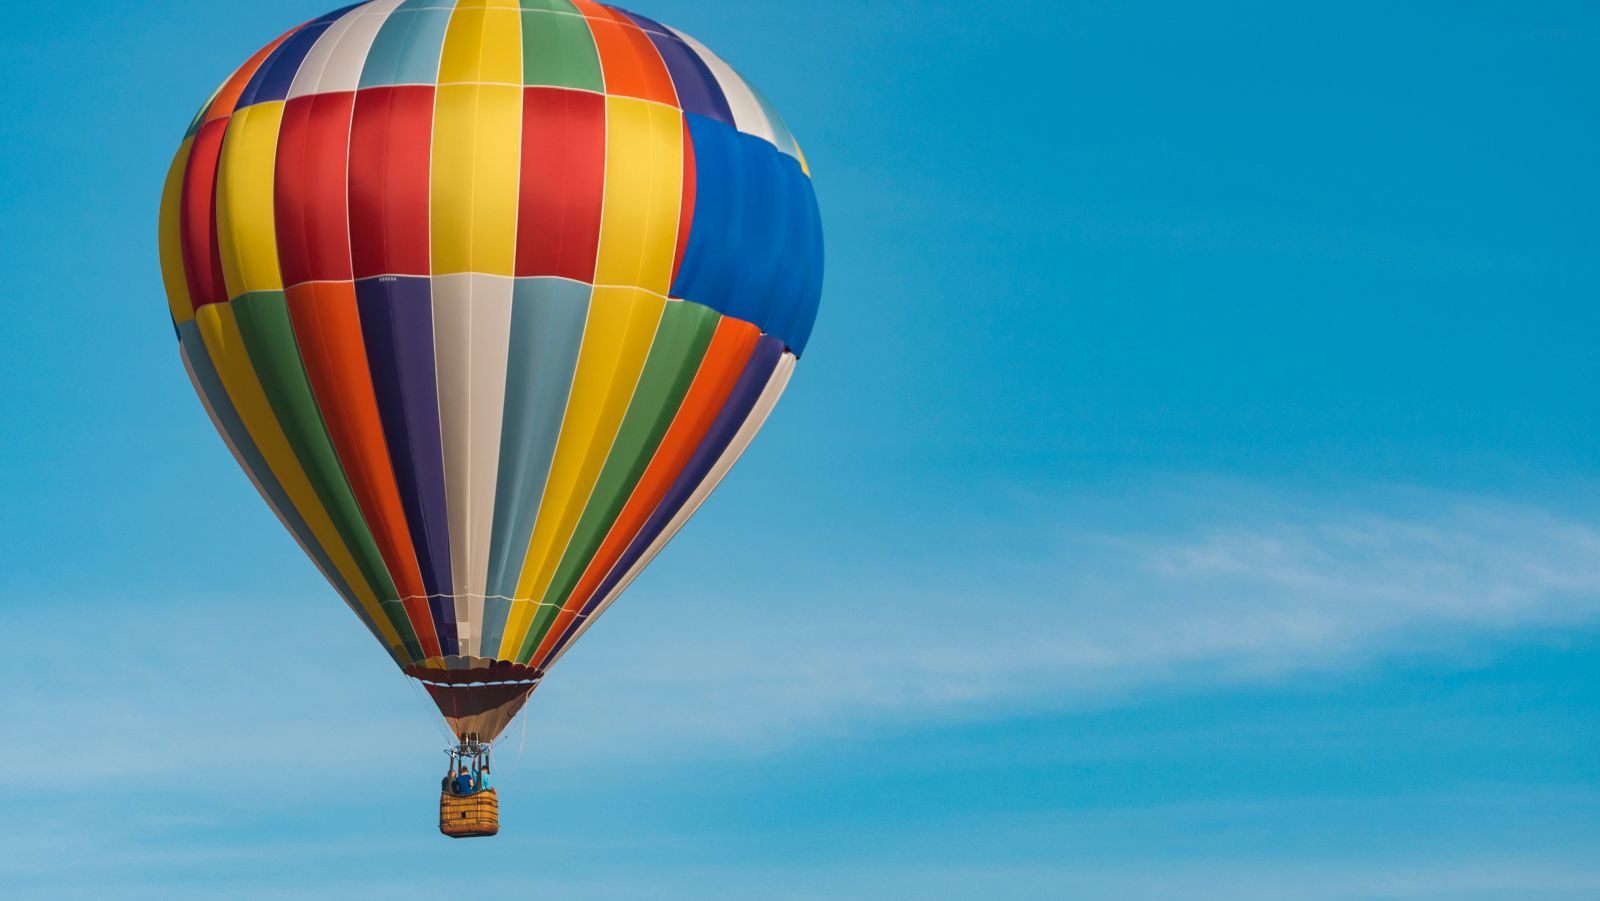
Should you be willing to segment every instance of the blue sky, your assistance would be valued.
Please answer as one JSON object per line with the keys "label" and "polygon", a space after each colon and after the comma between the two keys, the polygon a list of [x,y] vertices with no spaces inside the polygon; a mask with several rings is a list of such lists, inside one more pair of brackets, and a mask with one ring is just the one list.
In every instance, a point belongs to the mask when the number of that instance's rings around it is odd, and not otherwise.
{"label": "blue sky", "polygon": [[[761,86],[798,134],[814,170],[829,249],[823,313],[791,390],[761,437],[713,501],[543,686],[500,750],[505,832],[491,842],[446,842],[432,829],[441,728],[266,511],[215,436],[183,377],[160,291],[153,230],[161,177],[192,110],[225,72],[284,27],[326,11],[316,3],[35,4],[6,13],[0,245],[8,298],[0,400],[0,622],[12,640],[0,661],[0,884],[21,897],[411,897],[471,887],[563,897],[1008,897],[1304,899],[1580,899],[1600,890],[1600,398],[1600,167],[1600,10],[1589,4],[660,3],[637,10],[697,35]],[[38,768],[63,770],[44,804]]]}

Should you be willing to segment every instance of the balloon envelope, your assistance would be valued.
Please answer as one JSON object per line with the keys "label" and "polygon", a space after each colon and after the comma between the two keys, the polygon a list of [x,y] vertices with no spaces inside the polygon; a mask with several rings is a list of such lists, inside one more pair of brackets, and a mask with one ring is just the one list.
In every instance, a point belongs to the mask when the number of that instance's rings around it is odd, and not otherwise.
{"label": "balloon envelope", "polygon": [[688,36],[638,15],[584,0],[372,0],[305,23],[255,53],[203,106],[178,148],[163,193],[159,235],[164,278],[185,367],[218,431],[283,525],[405,672],[424,682],[457,734],[493,738],[516,712],[545,671],[648,563],[727,472],[775,404],[809,335],[820,295],[823,242],[805,157],[769,103],[715,54]]}

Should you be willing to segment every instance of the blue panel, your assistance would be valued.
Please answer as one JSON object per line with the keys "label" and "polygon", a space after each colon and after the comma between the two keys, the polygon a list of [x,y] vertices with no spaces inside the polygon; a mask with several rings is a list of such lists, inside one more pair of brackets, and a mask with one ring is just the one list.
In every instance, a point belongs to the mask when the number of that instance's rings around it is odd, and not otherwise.
{"label": "blue panel", "polygon": [[236,108],[243,108],[253,104],[286,99],[294,78],[311,48],[333,22],[361,4],[354,4],[331,12],[308,23],[294,33],[274,50],[257,70],[242,92]]}
{"label": "blue panel", "polygon": [[429,595],[429,606],[444,654],[459,654],[453,604],[448,599],[453,590],[433,340],[431,283],[428,277],[379,276],[355,282],[364,345],[389,455],[424,584]]}
{"label": "blue panel", "polygon": [[782,156],[765,140],[741,133],[738,138],[743,177],[741,201],[743,208],[744,229],[737,247],[734,291],[727,314],[758,325],[764,333],[773,334],[774,309],[785,265],[793,267],[798,261],[786,251],[792,218],[781,167]]}
{"label": "blue panel", "polygon": [[699,55],[678,37],[656,22],[644,16],[618,9],[646,32],[668,69],[681,108],[684,112],[699,114],[733,126],[734,120],[721,86]]}
{"label": "blue panel", "polygon": [[820,298],[821,276],[820,222],[811,184],[795,160],[761,138],[743,134],[722,123],[698,115],[686,114],[695,156],[695,205],[685,255],[671,290],[672,296],[705,304],[729,316],[750,322],[783,341],[798,354],[802,348]]}
{"label": "blue panel", "polygon": [[409,3],[403,5],[388,16],[374,39],[362,71],[359,87],[404,84],[436,85],[445,32],[451,15],[449,8],[409,8]]}
{"label": "blue panel", "polygon": [[802,353],[809,340],[819,307],[825,269],[821,217],[814,191],[808,188],[806,193],[810,211],[806,242],[808,260],[805,269],[802,293],[797,305],[795,322],[790,332],[790,349],[798,356]]}
{"label": "blue panel", "polygon": [[342,578],[289,499],[257,448],[233,406],[214,368],[195,321],[191,319],[176,328],[200,389],[230,442],[237,449],[245,467],[259,484],[274,506],[282,515],[290,531],[306,549],[337,591],[372,633],[382,640],[381,634],[357,600],[355,593]]}
{"label": "blue panel", "polygon": [[738,174],[734,168],[739,162],[736,131],[724,124],[693,114],[684,114],[689,129],[695,168],[695,200],[689,237],[681,263],[670,292],[672,296],[696,301],[724,313],[732,293],[732,268],[725,252],[729,244],[736,243],[740,234],[739,209],[735,204]]}
{"label": "blue panel", "polygon": [[329,22],[320,20],[299,29],[269,54],[244,88],[236,107],[241,109],[255,104],[286,99],[290,87],[308,52],[329,26]]}
{"label": "blue panel", "polygon": [[799,167],[799,162],[788,158],[785,165],[789,170],[785,177],[793,206],[798,212],[799,233],[790,237],[792,243],[789,249],[793,265],[786,272],[787,282],[779,288],[787,293],[776,306],[775,315],[783,317],[773,325],[773,334],[785,335],[790,350],[799,356],[808,341],[819,305],[824,267],[821,221],[816,198],[810,181]]}
{"label": "blue panel", "polygon": [[515,280],[496,496],[486,591],[482,646],[486,656],[495,656],[512,603],[507,599],[514,595],[560,431],[583,337],[592,287],[555,277],[534,277]]}

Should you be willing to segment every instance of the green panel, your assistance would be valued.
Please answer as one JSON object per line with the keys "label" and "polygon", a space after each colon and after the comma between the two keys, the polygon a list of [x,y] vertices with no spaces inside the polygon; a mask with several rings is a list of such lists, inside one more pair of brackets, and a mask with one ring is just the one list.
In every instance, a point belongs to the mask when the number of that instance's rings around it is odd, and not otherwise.
{"label": "green panel", "polygon": [[[309,480],[364,577],[382,602],[398,599],[398,593],[360,511],[332,445],[316,403],[296,343],[283,291],[250,292],[231,302],[246,349],[265,394],[284,433]],[[425,656],[402,607],[381,603],[408,650],[418,661]]]}
{"label": "green panel", "polygon": [[196,135],[202,125],[206,114],[210,109],[220,91],[222,86],[219,86],[194,115],[184,135],[185,138]]}
{"label": "green panel", "polygon": [[384,599],[379,601],[379,607],[390,622],[394,625],[400,636],[404,647],[411,658],[410,662],[421,662],[427,658],[427,654],[422,648],[411,625],[408,612],[400,601]]}
{"label": "green panel", "polygon": [[599,58],[592,35],[585,19],[580,16],[540,11],[526,11],[522,13],[523,27],[524,84],[530,86],[551,86],[573,88],[599,92],[603,91],[603,80]]}
{"label": "green panel", "polygon": [[[542,601],[554,606],[540,610],[517,657],[524,663],[543,639],[548,622],[566,601],[632,493],[676,415],[700,365],[720,318],[720,313],[698,304],[680,301],[667,303],[634,395],[593,490]],[[553,612],[546,618],[545,609]]]}
{"label": "green panel", "polygon": [[567,0],[521,0],[520,5],[524,11],[545,11],[575,15],[581,15],[574,4]]}
{"label": "green panel", "polygon": [[530,624],[524,644],[520,649],[516,658],[519,662],[528,663],[532,653],[562,608],[557,605],[541,605],[538,609]]}

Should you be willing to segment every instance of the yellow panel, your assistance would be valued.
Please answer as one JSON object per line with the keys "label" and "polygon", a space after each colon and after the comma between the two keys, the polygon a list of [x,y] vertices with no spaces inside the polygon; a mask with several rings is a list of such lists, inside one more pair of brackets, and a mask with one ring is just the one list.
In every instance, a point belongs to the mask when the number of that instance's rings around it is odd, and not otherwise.
{"label": "yellow panel", "polygon": [[[566,412],[545,490],[514,596],[521,599],[542,598],[590,496],[627,409],[656,332],[665,300],[633,288],[598,288],[594,291]],[[515,604],[501,643],[499,658],[510,659],[519,649],[537,606],[532,600]]]}
{"label": "yellow panel", "polygon": [[194,311],[188,289],[183,260],[180,232],[180,211],[183,179],[194,138],[188,137],[183,140],[171,164],[163,187],[158,222],[159,247],[162,275],[172,317],[178,325],[194,319]]}
{"label": "yellow panel", "polygon": [[632,98],[607,96],[607,142],[603,212],[595,284],[638,286],[662,295],[669,291],[681,201],[683,127],[679,110]]}
{"label": "yellow panel", "polygon": [[465,0],[457,4],[448,24],[441,55],[438,84],[484,82],[520,85],[522,81],[521,16],[519,3],[514,0],[494,2]]}
{"label": "yellow panel", "polygon": [[271,409],[251,364],[230,303],[204,304],[195,314],[207,353],[248,433],[292,504],[381,633],[391,648],[404,648],[397,633],[380,608],[374,594],[339,535],[303,471]]}
{"label": "yellow panel", "polygon": [[272,167],[278,151],[278,128],[283,122],[283,102],[279,101],[249,106],[235,113],[222,140],[222,156],[217,165],[217,245],[222,249],[222,280],[228,287],[228,297],[240,297],[253,291],[283,291],[283,278],[278,272],[278,235],[273,229],[272,200]]}
{"label": "yellow panel", "polygon": [[509,276],[513,274],[520,151],[522,92],[517,86],[453,85],[438,87],[434,128],[431,197],[432,268],[435,275],[470,272]]}

